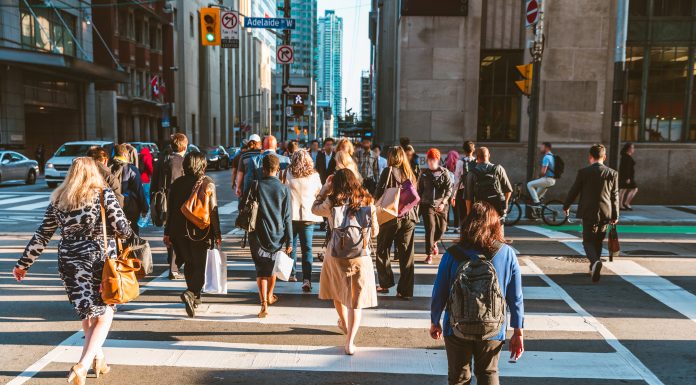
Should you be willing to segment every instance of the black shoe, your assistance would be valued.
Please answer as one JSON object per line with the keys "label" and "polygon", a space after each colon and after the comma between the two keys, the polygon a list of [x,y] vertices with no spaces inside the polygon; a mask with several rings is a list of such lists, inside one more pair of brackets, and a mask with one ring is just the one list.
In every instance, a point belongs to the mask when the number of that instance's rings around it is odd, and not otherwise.
{"label": "black shoe", "polygon": [[595,283],[599,281],[601,276],[602,263],[601,261],[597,261],[592,265],[591,274],[591,278],[593,283]]}
{"label": "black shoe", "polygon": [[195,298],[193,304],[194,304],[194,308],[198,308],[202,303],[202,299],[199,297],[197,298]]}
{"label": "black shoe", "polygon": [[186,290],[181,294],[181,298],[182,302],[185,303],[187,315],[192,318],[195,317],[195,313],[194,300],[195,300],[193,292]]}
{"label": "black shoe", "polygon": [[410,296],[406,296],[402,294],[397,292],[396,297],[402,300],[407,301],[409,301],[413,298]]}

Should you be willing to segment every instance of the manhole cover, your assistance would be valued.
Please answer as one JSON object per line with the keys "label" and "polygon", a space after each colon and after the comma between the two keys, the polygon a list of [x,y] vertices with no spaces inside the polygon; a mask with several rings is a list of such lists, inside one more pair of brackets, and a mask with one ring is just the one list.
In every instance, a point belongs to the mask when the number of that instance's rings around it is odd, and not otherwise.
{"label": "manhole cover", "polygon": [[676,253],[667,251],[645,250],[630,250],[632,251],[628,251],[622,252],[622,254],[629,255],[645,255],[660,256],[679,255]]}

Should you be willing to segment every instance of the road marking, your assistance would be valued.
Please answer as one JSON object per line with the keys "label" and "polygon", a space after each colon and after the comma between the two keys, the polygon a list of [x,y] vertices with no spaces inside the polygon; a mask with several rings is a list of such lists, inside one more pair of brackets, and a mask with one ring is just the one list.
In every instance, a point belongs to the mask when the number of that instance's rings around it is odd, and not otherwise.
{"label": "road marking", "polygon": [[[537,226],[525,225],[521,226],[516,226],[525,230],[543,235],[549,238],[560,242],[572,249],[582,256],[586,256],[584,250],[582,243],[582,239],[576,236],[562,232],[557,231]],[[608,255],[608,251],[603,248],[602,253],[603,257]]]}
{"label": "road marking", "polygon": [[[339,346],[274,345],[231,343],[208,341],[165,341],[107,340],[104,349],[110,364],[159,367],[184,367],[233,370],[279,370],[325,372],[349,372],[411,374],[445,376],[447,372],[447,363],[444,349],[415,349],[372,347],[360,347],[356,356],[346,356]],[[637,380],[642,379],[636,372],[623,366],[623,358],[616,353],[537,352],[526,351],[523,361],[513,364],[500,360],[500,375],[504,377],[603,379],[619,380]],[[56,358],[56,362],[75,363],[81,353],[80,340],[75,342]]]}
{"label": "road marking", "polygon": [[46,208],[48,206],[49,202],[50,201],[41,201],[43,202],[38,202],[36,203],[18,206],[12,208],[11,210],[24,211],[29,211],[42,208]]}
{"label": "road marking", "polygon": [[[645,381],[650,385],[664,385],[633,353],[622,344],[618,340],[609,330],[587,311],[577,302],[562,288],[554,281],[550,278],[535,264],[528,258],[524,258],[525,263],[528,267],[537,272],[540,278],[546,282],[550,287],[554,288],[567,304],[590,326],[603,337],[609,345],[613,347],[617,354],[623,358],[625,364],[633,368],[640,376]],[[623,366],[617,364],[617,368]]]}
{"label": "road marking", "polygon": [[238,205],[239,201],[233,201],[231,202],[226,204],[222,206],[218,207],[218,211],[219,215],[229,215],[237,211],[238,211]]}
{"label": "road marking", "polygon": [[614,262],[603,264],[609,269],[619,276],[667,306],[680,313],[692,321],[696,322],[696,295],[692,294],[668,280],[659,276],[655,273],[633,261],[627,260],[615,260]]}
{"label": "road marking", "polygon": [[[35,195],[31,196],[22,196],[13,198],[5,199],[0,199],[0,205],[4,205],[18,203],[22,203],[39,199],[44,199],[48,197],[46,196],[42,196]],[[8,210],[12,210],[15,208],[4,208],[3,206],[3,209]],[[48,204],[48,201],[45,201],[46,205]]]}

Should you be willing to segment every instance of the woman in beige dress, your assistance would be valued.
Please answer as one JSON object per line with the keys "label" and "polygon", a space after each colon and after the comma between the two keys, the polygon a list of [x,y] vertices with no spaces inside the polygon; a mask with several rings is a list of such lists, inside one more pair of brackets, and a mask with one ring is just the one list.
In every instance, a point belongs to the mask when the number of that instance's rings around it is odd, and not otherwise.
{"label": "woman in beige dress", "polygon": [[[363,308],[377,307],[377,296],[374,275],[374,268],[369,249],[365,251],[361,257],[346,259],[333,257],[330,252],[332,247],[329,242],[320,277],[320,289],[319,298],[333,301],[339,317],[338,326],[346,336],[344,350],[347,355],[354,355],[356,348],[354,341],[360,324]],[[329,223],[332,223],[332,207],[347,205],[356,210],[361,207],[372,206],[371,236],[375,237],[379,230],[373,199],[367,191],[363,188],[353,172],[348,169],[336,170],[334,175],[327,180],[312,208],[314,214],[329,218]]]}

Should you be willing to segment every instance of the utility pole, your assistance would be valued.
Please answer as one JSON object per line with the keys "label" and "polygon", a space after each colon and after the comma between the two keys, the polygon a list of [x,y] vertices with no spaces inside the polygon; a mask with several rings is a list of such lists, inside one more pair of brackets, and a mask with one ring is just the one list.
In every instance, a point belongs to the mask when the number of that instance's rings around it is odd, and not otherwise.
{"label": "utility pole", "polygon": [[[282,72],[282,105],[281,110],[282,118],[281,137],[281,141],[286,141],[287,137],[287,125],[288,125],[286,109],[288,104],[287,101],[287,95],[284,90],[289,84],[289,77],[290,73],[289,64],[284,64]],[[291,18],[291,0],[284,0],[284,5],[283,10],[285,18]],[[291,45],[291,32],[288,28],[283,31],[283,45]]]}
{"label": "utility pole", "polygon": [[527,161],[528,161],[526,173],[527,180],[534,179],[535,162],[537,151],[540,90],[540,79],[542,59],[544,47],[544,15],[545,1],[541,1],[541,10],[538,23],[534,27],[534,40],[531,49],[531,54],[533,62],[532,82],[532,86],[528,109],[529,113],[528,150]]}
{"label": "utility pole", "polygon": [[629,0],[617,0],[616,32],[615,37],[614,72],[612,99],[612,124],[610,130],[609,161],[609,166],[614,169],[618,169],[620,133],[622,122],[622,109],[624,101],[625,83],[626,38],[627,34]]}

